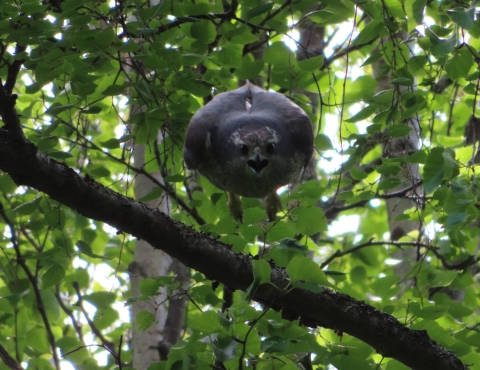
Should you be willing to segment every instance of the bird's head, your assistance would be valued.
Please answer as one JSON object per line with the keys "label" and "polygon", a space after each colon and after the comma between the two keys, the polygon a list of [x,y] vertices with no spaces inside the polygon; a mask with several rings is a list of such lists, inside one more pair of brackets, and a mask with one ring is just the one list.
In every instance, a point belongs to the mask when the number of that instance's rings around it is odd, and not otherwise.
{"label": "bird's head", "polygon": [[254,175],[260,177],[269,165],[274,162],[277,155],[277,146],[279,141],[279,137],[275,130],[266,126],[251,129],[251,127],[243,127],[233,132],[229,140],[229,145],[233,147],[232,150],[237,152],[237,160],[242,161]]}

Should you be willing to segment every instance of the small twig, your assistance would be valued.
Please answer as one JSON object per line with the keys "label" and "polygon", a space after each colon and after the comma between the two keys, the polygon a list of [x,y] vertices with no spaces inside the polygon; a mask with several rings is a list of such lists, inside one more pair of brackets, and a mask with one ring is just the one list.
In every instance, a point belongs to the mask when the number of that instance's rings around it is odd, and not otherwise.
{"label": "small twig", "polygon": [[57,284],[56,289],[55,296],[57,300],[57,301],[62,309],[70,318],[72,322],[72,324],[81,342],[84,342],[83,335],[81,328],[81,326],[78,322],[73,314],[74,311],[67,307],[60,296],[59,286]]}
{"label": "small twig", "polygon": [[[43,320],[52,352],[54,362],[56,370],[60,370],[59,360],[57,355],[55,338],[50,325],[43,301],[43,299],[35,277],[28,267],[22,255],[15,236],[15,230],[13,222],[9,218],[6,213],[2,203],[0,201],[0,214],[9,227],[11,235],[10,239],[17,255],[17,262],[25,272],[33,288],[36,300],[37,306]],[[0,87],[1,91],[4,87]]]}
{"label": "small twig", "polygon": [[115,349],[114,343],[111,342],[106,339],[101,332],[90,318],[83,305],[83,298],[81,294],[78,282],[73,282],[73,286],[76,292],[78,300],[77,305],[82,312],[93,334],[99,338],[102,343],[102,347],[106,348],[115,359],[118,366],[120,358],[118,354]]}
{"label": "small twig", "polygon": [[437,247],[429,245],[424,243],[418,242],[385,241],[372,241],[375,239],[371,238],[368,242],[362,243],[343,251],[338,250],[325,260],[320,266],[321,270],[325,267],[336,258],[355,252],[363,248],[371,246],[390,245],[398,247],[407,246],[421,247],[425,248],[430,251],[432,251],[435,256],[440,259],[444,268],[447,270],[463,270],[479,260],[473,256],[469,256],[464,260],[460,262],[455,264],[451,264],[446,261],[445,257],[440,254]]}
{"label": "small twig", "polygon": [[336,215],[341,212],[352,209],[362,207],[366,204],[373,199],[389,199],[405,197],[407,194],[418,186],[422,184],[422,180],[418,180],[416,183],[404,189],[394,192],[386,194],[377,194],[371,198],[366,200],[363,200],[343,206],[338,206],[334,205],[331,207],[325,210],[325,215],[328,221],[334,217],[331,215]]}
{"label": "small twig", "polygon": [[261,314],[254,320],[249,324],[249,328],[245,336],[245,339],[241,340],[238,340],[238,338],[233,337],[234,340],[242,344],[242,352],[239,358],[238,367],[239,370],[243,370],[243,359],[245,355],[246,350],[246,346],[248,338],[252,330],[258,321],[268,312],[271,307],[271,305],[269,305],[269,306],[265,308]]}

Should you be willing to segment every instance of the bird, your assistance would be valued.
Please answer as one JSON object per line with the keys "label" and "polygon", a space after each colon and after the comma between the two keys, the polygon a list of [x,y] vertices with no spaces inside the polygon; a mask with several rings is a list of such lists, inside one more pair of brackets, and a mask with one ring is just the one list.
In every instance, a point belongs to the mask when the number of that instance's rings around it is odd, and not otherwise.
{"label": "bird", "polygon": [[281,93],[266,91],[248,81],[244,85],[236,90],[220,93],[195,113],[191,119],[186,131],[184,147],[184,159],[187,169],[197,171],[220,189],[229,193],[228,205],[230,212],[235,219],[241,221],[243,214],[242,204],[239,197],[263,198],[269,220],[273,221],[281,204],[276,192],[278,188],[298,181],[312,158],[314,150],[314,140],[312,124],[305,111]]}

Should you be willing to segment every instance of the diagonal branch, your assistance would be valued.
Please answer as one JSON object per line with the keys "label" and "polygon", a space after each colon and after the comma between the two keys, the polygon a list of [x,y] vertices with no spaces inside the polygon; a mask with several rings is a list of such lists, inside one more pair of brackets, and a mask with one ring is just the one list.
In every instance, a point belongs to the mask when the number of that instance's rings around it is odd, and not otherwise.
{"label": "diagonal branch", "polygon": [[[251,257],[232,251],[228,246],[214,238],[199,232],[142,203],[123,196],[107,188],[88,177],[82,177],[66,165],[55,161],[38,151],[36,146],[8,130],[0,127],[0,169],[8,173],[18,185],[28,186],[43,192],[68,207],[89,218],[105,222],[119,230],[133,235],[164,251],[188,266],[202,273],[209,279],[221,282],[233,290],[246,290],[253,281]],[[394,358],[413,369],[466,370],[466,366],[451,352],[430,339],[425,331],[410,330],[393,317],[347,295],[325,289],[319,293],[300,288],[290,289],[290,281],[284,270],[272,265],[271,284],[260,285],[253,299],[276,310],[282,310],[283,317],[293,320],[300,318],[303,323],[338,330],[354,336],[375,348],[382,356]],[[7,108],[0,106],[0,111]],[[9,117],[16,116],[10,112]]]}
{"label": "diagonal branch", "polygon": [[5,348],[0,344],[0,359],[2,359],[5,365],[9,368],[13,370],[23,370],[23,367],[13,359]]}

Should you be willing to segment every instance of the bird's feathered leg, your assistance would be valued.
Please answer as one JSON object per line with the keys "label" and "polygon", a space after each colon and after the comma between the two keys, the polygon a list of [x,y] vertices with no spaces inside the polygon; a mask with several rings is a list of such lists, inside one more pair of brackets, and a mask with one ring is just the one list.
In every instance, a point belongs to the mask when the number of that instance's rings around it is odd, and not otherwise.
{"label": "bird's feathered leg", "polygon": [[263,200],[268,217],[270,222],[274,221],[276,217],[277,212],[282,208],[281,200],[275,190],[274,191],[267,195]]}
{"label": "bird's feathered leg", "polygon": [[238,195],[232,192],[229,192],[228,199],[228,203],[227,203],[229,211],[234,219],[240,222],[243,222],[243,206],[241,201]]}

